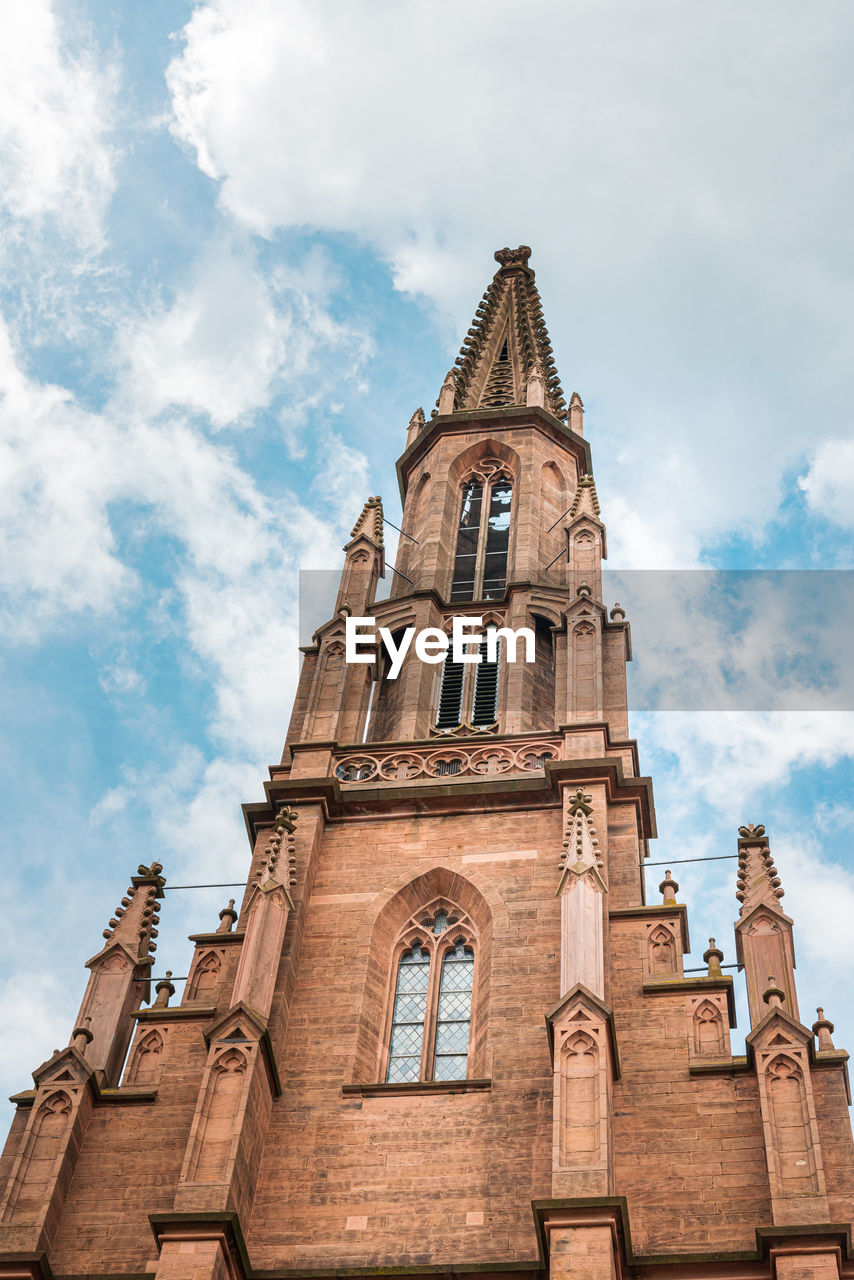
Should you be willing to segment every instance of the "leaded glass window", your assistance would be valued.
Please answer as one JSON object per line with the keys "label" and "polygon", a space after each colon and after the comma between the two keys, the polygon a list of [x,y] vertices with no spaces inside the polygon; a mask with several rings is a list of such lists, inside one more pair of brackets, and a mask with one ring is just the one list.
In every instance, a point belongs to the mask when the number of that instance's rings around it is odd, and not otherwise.
{"label": "leaded glass window", "polygon": [[451,601],[473,599],[477,566],[477,559],[481,528],[483,485],[473,478],[463,486],[461,511],[458,529],[457,544],[451,595]]}
{"label": "leaded glass window", "polygon": [[416,914],[403,932],[404,949],[400,952],[395,977],[385,1081],[390,1084],[414,1084],[424,1080],[444,1081],[465,1080],[467,1072],[474,974],[474,945],[470,924],[448,905],[439,903],[430,911]]}
{"label": "leaded glass window", "polygon": [[506,588],[512,496],[512,480],[500,469],[485,483],[479,478],[468,479],[463,486],[450,600],[454,602],[480,599],[489,600],[501,598]]}
{"label": "leaded glass window", "polygon": [[431,956],[417,941],[410,949],[404,952],[399,961],[387,1075],[387,1083],[416,1081],[420,1078]]}
{"label": "leaded glass window", "polygon": [[447,951],[443,957],[437,1009],[434,1080],[458,1080],[466,1077],[470,1025],[474,959],[472,951],[459,938],[453,950]]}

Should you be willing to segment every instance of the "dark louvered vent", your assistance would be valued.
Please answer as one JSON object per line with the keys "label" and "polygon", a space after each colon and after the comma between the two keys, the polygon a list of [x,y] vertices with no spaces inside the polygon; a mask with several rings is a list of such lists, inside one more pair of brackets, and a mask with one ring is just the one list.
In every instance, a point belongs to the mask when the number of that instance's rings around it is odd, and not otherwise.
{"label": "dark louvered vent", "polygon": [[450,651],[444,662],[436,723],[438,729],[452,729],[460,726],[462,715],[462,699],[465,667],[463,663],[452,662]]}
{"label": "dark louvered vent", "polygon": [[497,645],[497,661],[489,662],[486,657],[487,649],[485,638],[478,646],[482,661],[476,667],[472,717],[472,725],[480,727],[493,724],[497,719],[498,693],[498,682],[501,653],[501,639]]}

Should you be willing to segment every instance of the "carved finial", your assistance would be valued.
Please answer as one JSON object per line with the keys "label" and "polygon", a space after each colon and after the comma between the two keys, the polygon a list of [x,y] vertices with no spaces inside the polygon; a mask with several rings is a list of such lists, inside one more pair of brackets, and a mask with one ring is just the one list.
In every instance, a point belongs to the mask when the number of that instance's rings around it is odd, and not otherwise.
{"label": "carved finial", "polygon": [[579,435],[583,435],[583,425],[584,409],[582,400],[577,392],[573,392],[570,398],[569,405],[568,424],[571,430]]}
{"label": "carved finial", "polygon": [[529,375],[526,386],[526,406],[545,407],[545,381],[538,364],[534,364]]}
{"label": "carved finial", "polygon": [[834,1050],[833,1042],[831,1037],[834,1030],[834,1024],[824,1017],[824,1010],[822,1007],[817,1007],[817,1013],[818,1017],[817,1021],[813,1024],[812,1029],[818,1040],[818,1050],[823,1051]]}
{"label": "carved finial", "polygon": [[765,834],[765,826],[761,824],[751,824],[739,826],[739,835],[742,839],[768,843],[764,840]]}
{"label": "carved finial", "polygon": [[602,891],[607,892],[601,873],[604,867],[598,840],[592,820],[591,795],[585,793],[582,788],[577,788],[574,793],[566,796],[566,817],[559,868],[563,874],[557,889],[558,895],[570,890],[573,877],[582,878],[591,875]]}
{"label": "carved finial", "polygon": [[418,430],[425,425],[425,417],[423,408],[419,406],[413,413],[409,423],[410,430]]}
{"label": "carved finial", "polygon": [[568,802],[568,813],[573,816],[580,811],[586,816],[592,814],[592,808],[590,803],[592,799],[591,795],[585,793],[582,788],[578,788]]}
{"label": "carved finial", "polygon": [[526,267],[532,251],[530,247],[525,245],[521,245],[515,249],[505,248],[498,250],[494,253],[494,259],[503,268],[518,266]]}
{"label": "carved finial", "polygon": [[618,602],[615,602],[615,606],[611,609],[609,615],[612,622],[621,622],[625,620],[626,616],[626,612]]}
{"label": "carved finial", "polygon": [[172,970],[167,970],[165,974],[165,978],[159,981],[155,986],[156,998],[154,1004],[155,1007],[167,1007],[171,996],[174,995],[175,987],[171,981],[172,974]]}
{"label": "carved finial", "polygon": [[292,886],[296,883],[296,858],[294,834],[298,815],[296,810],[286,805],[278,812],[273,832],[267,847],[266,856],[259,867],[256,877],[257,883],[263,883],[266,878],[274,876],[284,844],[287,855],[287,870],[284,875],[278,872],[280,882]]}
{"label": "carved finial", "polygon": [[449,370],[445,378],[440,391],[438,405],[438,413],[442,415],[453,413],[456,391],[456,378],[453,370]]}
{"label": "carved finial", "polygon": [[584,578],[577,588],[577,596],[585,598],[591,598],[592,592],[589,584]]}
{"label": "carved finial", "polygon": [[234,908],[235,898],[230,899],[226,908],[222,909],[219,913],[219,917],[220,923],[217,929],[217,933],[226,933],[231,932],[234,924],[238,918],[238,913]]}
{"label": "carved finial", "polygon": [[70,1044],[84,1056],[88,1045],[93,1039],[93,1034],[90,1027],[92,1017],[88,1016],[83,1019],[82,1025],[78,1025],[73,1032]]}
{"label": "carved finial", "polygon": [[762,998],[765,1003],[771,1006],[782,1006],[785,1002],[785,992],[776,986],[776,982],[774,976],[769,976],[768,981],[768,987],[763,994]]}
{"label": "carved finial", "polygon": [[714,937],[709,937],[709,947],[703,954],[703,958],[708,966],[708,977],[722,977],[721,963],[724,957],[723,952],[716,946]]}
{"label": "carved finial", "polygon": [[659,890],[663,896],[663,905],[672,905],[676,903],[676,899],[675,895],[679,888],[678,883],[672,877],[671,872],[668,868],[665,873],[665,879],[659,884]]}

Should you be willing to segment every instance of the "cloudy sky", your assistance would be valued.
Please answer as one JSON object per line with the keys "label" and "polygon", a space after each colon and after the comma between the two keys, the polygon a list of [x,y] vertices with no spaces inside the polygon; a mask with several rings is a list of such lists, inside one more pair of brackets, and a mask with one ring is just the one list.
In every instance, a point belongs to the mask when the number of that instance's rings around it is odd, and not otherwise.
{"label": "cloudy sky", "polygon": [[[267,765],[279,756],[296,676],[296,567],[331,567],[365,497],[380,492],[397,522],[393,468],[412,410],[431,407],[502,245],[529,243],[564,387],[582,394],[613,566],[626,569],[851,569],[854,556],[854,440],[852,436],[852,7],[843,0],[685,4],[683,0],[529,0],[523,11],[503,0],[150,0],[145,4],[34,0],[0,10],[0,664],[3,888],[0,1088],[27,1088],[29,1071],[69,1037],[90,957],[136,863],[160,859],[172,884],[242,880],[248,856],[239,803],[259,799]],[[681,709],[635,715],[644,769],[655,776],[659,826],[655,860],[731,854],[740,822],[766,822],[796,927],[802,1018],[824,1003],[842,1046],[854,1044],[854,1011],[848,1011],[854,908],[854,715],[831,697],[798,711]],[[677,876],[689,908],[695,964],[712,932],[733,960],[734,861],[686,864]],[[228,892],[175,891],[165,904],[157,967],[186,974],[189,932],[212,926]],[[745,650],[756,665],[784,641],[786,611],[764,608]]]}

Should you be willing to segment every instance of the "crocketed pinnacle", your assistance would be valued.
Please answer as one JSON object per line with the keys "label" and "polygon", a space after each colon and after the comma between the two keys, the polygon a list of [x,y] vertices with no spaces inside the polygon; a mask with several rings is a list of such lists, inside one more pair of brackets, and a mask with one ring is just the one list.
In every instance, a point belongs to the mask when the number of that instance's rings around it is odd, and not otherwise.
{"label": "crocketed pinnacle", "polygon": [[162,898],[165,879],[161,874],[163,865],[154,861],[150,866],[139,865],[137,875],[131,877],[131,883],[103,933],[106,940],[105,947],[117,942],[121,943],[133,956],[143,958],[156,951],[157,926],[160,909],[158,899]]}
{"label": "crocketed pinnacle", "polygon": [[592,821],[591,797],[579,788],[569,800],[566,812],[566,823],[559,869],[564,870],[568,868],[577,872],[599,865],[600,856],[598,839]]}
{"label": "crocketed pinnacle", "polygon": [[785,895],[770,850],[764,826],[750,824],[739,828],[739,860],[736,898],[742,903],[739,914],[742,919],[761,903],[777,911],[781,911],[779,900]]}
{"label": "crocketed pinnacle", "polygon": [[528,404],[528,380],[534,373],[540,375],[544,389],[544,407],[561,420],[567,418],[567,407],[556,368],[533,271],[527,264],[531,251],[526,245],[513,250],[506,248],[494,253],[500,267],[483,296],[453,369],[455,384],[453,407],[455,411]]}
{"label": "crocketed pinnacle", "polygon": [[591,515],[598,518],[600,514],[600,506],[593,476],[584,473],[579,479],[577,488],[569,514],[570,518],[574,518],[580,514]]}
{"label": "crocketed pinnacle", "polygon": [[381,497],[377,495],[369,498],[365,504],[361,513],[355,524],[351,533],[351,539],[361,535],[366,536],[379,546],[383,546],[383,510]]}

